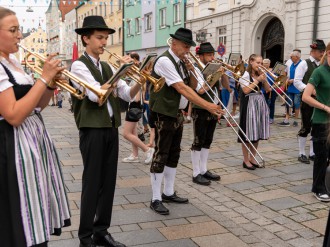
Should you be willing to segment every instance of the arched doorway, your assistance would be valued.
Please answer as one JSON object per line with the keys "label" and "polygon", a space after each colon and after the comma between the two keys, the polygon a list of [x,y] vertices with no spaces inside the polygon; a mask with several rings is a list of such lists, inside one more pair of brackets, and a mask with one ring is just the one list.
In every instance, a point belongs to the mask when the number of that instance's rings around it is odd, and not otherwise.
{"label": "arched doorway", "polygon": [[283,25],[279,19],[275,17],[269,21],[264,30],[262,38],[262,49],[261,54],[262,54],[264,58],[269,58],[271,61],[271,67],[273,67],[277,61],[282,62],[283,62],[284,39],[284,29]]}

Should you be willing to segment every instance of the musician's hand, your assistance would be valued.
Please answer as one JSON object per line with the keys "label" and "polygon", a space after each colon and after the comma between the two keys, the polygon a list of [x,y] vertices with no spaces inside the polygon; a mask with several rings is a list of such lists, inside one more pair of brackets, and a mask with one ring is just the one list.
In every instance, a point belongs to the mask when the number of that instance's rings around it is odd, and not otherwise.
{"label": "musician's hand", "polygon": [[57,53],[55,54],[53,54],[49,55],[45,61],[42,69],[43,71],[41,75],[42,78],[49,82],[59,73],[65,69],[65,67],[60,65],[62,61],[58,59],[53,59],[56,55],[57,57]]}
{"label": "musician's hand", "polygon": [[188,71],[192,71],[193,73],[195,70],[195,68],[193,64],[187,59],[185,59],[184,62],[186,67]]}
{"label": "musician's hand", "polygon": [[221,106],[213,104],[214,103],[209,103],[208,107],[207,108],[208,111],[213,114],[219,117],[220,116],[226,113],[221,109]]}
{"label": "musician's hand", "polygon": [[266,81],[266,77],[265,73],[262,73],[258,76],[257,80],[262,82]]}
{"label": "musician's hand", "polygon": [[129,63],[133,63],[134,62],[134,58],[133,60],[129,55],[124,55],[126,56],[121,57],[119,61],[121,65]]}

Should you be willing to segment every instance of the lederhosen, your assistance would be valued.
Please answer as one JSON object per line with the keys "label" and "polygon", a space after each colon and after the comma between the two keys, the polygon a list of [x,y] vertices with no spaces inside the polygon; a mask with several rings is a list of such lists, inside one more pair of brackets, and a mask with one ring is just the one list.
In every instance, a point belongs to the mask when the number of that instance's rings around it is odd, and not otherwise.
{"label": "lederhosen", "polygon": [[[241,88],[240,107],[240,120],[239,124],[241,128],[251,142],[257,142],[260,140],[267,140],[270,134],[269,125],[269,108],[265,100],[265,97],[260,93],[253,93],[245,94]],[[239,134],[242,139],[246,142],[248,141],[246,139],[240,130]],[[257,87],[262,88],[262,82],[259,82]],[[250,80],[252,84],[253,80],[250,74]],[[242,141],[238,138],[238,142]]]}
{"label": "lederhosen", "polygon": [[[193,105],[192,112],[193,123],[194,139],[191,150],[201,151],[202,148],[209,149],[213,140],[214,133],[216,126],[217,121],[217,117],[206,110],[201,108],[197,105]],[[211,100],[216,98],[213,92],[217,92],[216,88],[219,88],[219,81],[212,87],[212,91],[210,90],[199,96],[205,100],[209,102],[214,102]],[[212,99],[209,98],[212,97]]]}
{"label": "lederhosen", "polygon": [[[312,122],[313,107],[301,100],[300,112],[301,116],[301,128],[298,132],[298,136],[305,137],[307,137],[310,132],[311,132]],[[312,73],[318,66],[313,62],[309,59],[305,59],[308,66],[308,69],[305,74],[302,81],[306,84],[307,84],[310,77]],[[311,96],[314,97],[315,99],[315,96]]]}
{"label": "lederhosen", "polygon": [[[172,87],[165,84],[159,92],[154,92],[152,84],[150,90],[150,104],[151,116],[155,123],[155,151],[150,170],[151,173],[162,173],[165,166],[176,168],[180,157],[182,133],[183,133],[183,117],[179,106],[181,95]],[[169,58],[175,66],[177,71],[185,84],[188,85],[190,81],[187,70],[184,64],[182,64],[183,71],[185,75],[183,76],[179,66],[175,61],[168,51],[166,51],[154,62],[154,67],[160,57],[165,56]],[[158,79],[160,76],[156,74],[153,67],[152,76]]]}

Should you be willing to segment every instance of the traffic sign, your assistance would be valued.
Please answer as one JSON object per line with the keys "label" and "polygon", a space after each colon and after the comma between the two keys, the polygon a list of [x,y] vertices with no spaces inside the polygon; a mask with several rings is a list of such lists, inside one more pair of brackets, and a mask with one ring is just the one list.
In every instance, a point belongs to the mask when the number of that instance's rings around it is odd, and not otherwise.
{"label": "traffic sign", "polygon": [[221,43],[220,44],[217,49],[218,54],[221,56],[222,56],[226,53],[226,49],[224,45]]}

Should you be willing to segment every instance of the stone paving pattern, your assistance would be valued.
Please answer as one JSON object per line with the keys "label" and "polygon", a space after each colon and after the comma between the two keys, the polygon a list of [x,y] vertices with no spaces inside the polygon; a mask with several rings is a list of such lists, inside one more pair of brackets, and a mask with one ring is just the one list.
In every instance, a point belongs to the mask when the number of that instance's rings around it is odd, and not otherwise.
{"label": "stone paving pattern", "polygon": [[[225,120],[221,120],[222,125],[217,127],[210,153],[208,168],[221,176],[221,180],[206,187],[192,183],[192,171],[190,157],[190,148],[193,138],[191,123],[184,126],[181,155],[177,172],[175,188],[179,195],[189,198],[190,203],[185,205],[165,204],[170,209],[170,215],[162,216],[155,213],[149,208],[151,193],[149,166],[142,163],[122,163],[121,159],[130,154],[131,146],[120,134],[120,148],[117,185],[114,205],[112,225],[109,230],[115,239],[129,246],[144,247],[244,247],[248,246],[259,247],[293,246],[298,247],[322,246],[329,205],[315,199],[311,192],[312,174],[312,164],[303,164],[297,161],[298,147],[296,135],[300,127],[279,127],[275,124],[271,125],[271,139],[261,142],[258,149],[266,163],[266,168],[249,171],[242,168],[242,152],[235,133],[226,124]],[[79,139],[73,116],[65,100],[63,109],[48,107],[43,113],[44,120],[57,148],[61,161],[72,214],[72,226],[63,229],[61,237],[52,237],[49,247],[63,247],[80,246],[77,236],[81,189],[82,161],[79,149]],[[281,122],[284,109],[277,101],[275,122]],[[309,153],[309,142],[305,151]],[[140,160],[144,159],[141,151]]]}

